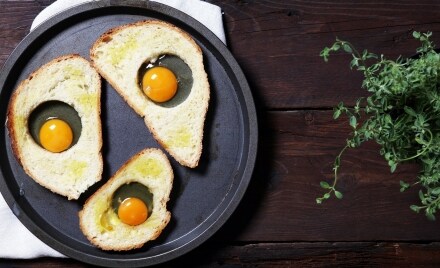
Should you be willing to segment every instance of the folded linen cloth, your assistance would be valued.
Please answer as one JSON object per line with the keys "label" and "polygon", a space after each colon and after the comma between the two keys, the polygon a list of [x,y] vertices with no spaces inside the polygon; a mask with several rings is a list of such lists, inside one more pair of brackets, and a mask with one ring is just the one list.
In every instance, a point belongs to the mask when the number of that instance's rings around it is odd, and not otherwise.
{"label": "folded linen cloth", "polygon": [[[65,257],[64,255],[53,249],[45,244],[36,237],[25,227],[21,223],[11,211],[0,193],[0,238],[0,258],[27,259],[41,257]],[[180,10],[196,19],[203,24],[215,34],[221,40],[225,43],[225,36],[223,26],[221,9],[219,7],[203,1],[197,0],[153,0],[170,6]],[[97,0],[58,0],[39,13],[33,22],[31,27],[31,31],[47,19],[60,12],[75,5]]]}
{"label": "folded linen cloth", "polygon": [[[221,10],[218,6],[199,0],[149,0],[164,4],[180,10],[199,21],[209,29],[224,43],[226,43],[222,19],[222,14]],[[58,0],[52,4],[38,14],[31,25],[31,31],[40,24],[50,17],[72,6],[81,4],[86,2],[99,1],[99,0]]]}

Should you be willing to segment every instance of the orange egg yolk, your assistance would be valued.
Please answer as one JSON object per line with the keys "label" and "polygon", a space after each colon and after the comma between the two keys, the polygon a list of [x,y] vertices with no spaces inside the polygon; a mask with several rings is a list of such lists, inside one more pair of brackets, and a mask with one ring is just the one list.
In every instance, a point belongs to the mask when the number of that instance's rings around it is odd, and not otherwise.
{"label": "orange egg yolk", "polygon": [[148,209],[145,203],[141,199],[133,197],[131,197],[123,200],[118,209],[118,216],[121,221],[126,224],[134,226],[134,225],[138,225],[142,223],[147,219],[148,215]]}
{"label": "orange egg yolk", "polygon": [[73,133],[71,128],[65,121],[58,119],[48,119],[42,126],[39,133],[40,143],[42,147],[51,152],[57,153],[65,150],[69,148],[72,143],[73,139]]}
{"label": "orange egg yolk", "polygon": [[173,72],[167,68],[163,67],[153,67],[146,72],[143,77],[142,82],[142,87],[145,94],[152,100],[156,102],[165,102],[173,98],[177,91],[178,84],[177,79]]}

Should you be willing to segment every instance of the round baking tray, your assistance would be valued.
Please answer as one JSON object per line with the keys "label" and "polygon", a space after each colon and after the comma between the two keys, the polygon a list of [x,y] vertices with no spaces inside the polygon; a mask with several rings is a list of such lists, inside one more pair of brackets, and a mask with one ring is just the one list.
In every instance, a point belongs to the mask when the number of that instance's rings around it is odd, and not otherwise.
{"label": "round baking tray", "polygon": [[38,27],[25,38],[12,53],[6,62],[0,74],[0,121],[5,123],[9,100],[18,83],[39,67],[52,59],[62,55],[76,53],[88,59],[90,46],[101,34],[113,27],[145,19],[155,19],[169,22],[189,33],[202,49],[211,89],[211,98],[205,124],[202,156],[198,167],[194,169],[183,167],[168,155],[175,174],[173,188],[168,206],[173,218],[157,240],[148,242],[141,249],[124,252],[103,251],[91,245],[79,229],[78,213],[86,199],[133,155],[146,147],[161,148],[148,131],[143,121],[123,100],[104,79],[102,87],[102,111],[104,172],[102,181],[93,186],[76,201],[70,201],[40,186],[27,176],[13,155],[7,130],[3,124],[0,133],[0,191],[13,212],[30,231],[47,244],[65,255],[90,264],[112,267],[141,267],[165,262],[185,254],[207,240],[223,225],[237,207],[245,192],[251,178],[255,163],[258,138],[256,113],[252,95],[247,82],[239,66],[224,44],[210,31],[196,20],[177,10],[162,4],[146,1],[112,1],[92,2],[76,6],[53,17]]}

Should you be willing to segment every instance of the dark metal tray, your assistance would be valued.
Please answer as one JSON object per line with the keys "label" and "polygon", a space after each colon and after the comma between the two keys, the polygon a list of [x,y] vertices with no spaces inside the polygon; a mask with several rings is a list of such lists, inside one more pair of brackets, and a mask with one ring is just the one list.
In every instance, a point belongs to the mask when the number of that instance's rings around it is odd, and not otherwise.
{"label": "dark metal tray", "polygon": [[[44,242],[65,255],[92,264],[113,267],[138,267],[161,263],[185,254],[207,240],[221,227],[234,211],[242,198],[251,178],[256,158],[258,133],[255,107],[248,84],[240,68],[224,44],[211,32],[199,22],[179,11],[161,4],[145,1],[99,1],[80,5],[59,14],[44,23],[27,36],[10,55],[0,74],[0,119],[2,129],[0,133],[0,190],[13,212],[28,229]],[[211,100],[205,124],[204,147],[199,167],[192,169],[181,166],[169,156],[175,174],[175,178],[168,208],[172,214],[172,220],[157,240],[149,242],[139,250],[124,252],[105,252],[91,245],[79,229],[78,212],[86,199],[128,159],[137,152],[146,147],[160,148],[149,132],[141,118],[135,114],[109,84],[103,81],[102,96],[102,111],[104,172],[102,181],[83,194],[78,201],[70,201],[43,188],[26,175],[12,153],[9,136],[4,125],[9,100],[18,83],[43,64],[60,55],[77,53],[89,59],[89,48],[96,38],[108,29],[122,24],[151,18],[166,21],[179,27],[190,34],[202,48],[205,65],[211,87]]]}

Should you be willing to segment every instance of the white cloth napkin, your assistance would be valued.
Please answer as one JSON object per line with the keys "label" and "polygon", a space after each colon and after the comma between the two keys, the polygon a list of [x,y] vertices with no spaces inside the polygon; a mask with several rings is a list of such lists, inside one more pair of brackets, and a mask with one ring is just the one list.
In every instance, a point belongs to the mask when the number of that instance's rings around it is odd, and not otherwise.
{"label": "white cloth napkin", "polygon": [[[168,5],[181,11],[191,16],[200,22],[213,32],[223,43],[226,43],[222,19],[222,14],[221,10],[218,6],[199,0],[149,0]],[[81,4],[87,2],[96,1],[98,0],[58,0],[49,6],[36,16],[31,26],[31,31],[40,24],[50,17],[72,6]]]}
{"label": "white cloth napkin", "polygon": [[[11,211],[0,193],[0,258],[28,259],[47,256],[52,257],[65,257],[64,255],[51,248],[45,244],[36,237],[25,227],[21,223]],[[225,36],[223,26],[221,9],[217,6],[198,0],[153,0],[173,7],[182,11],[191,16],[199,21],[212,31],[221,40],[225,43]],[[58,0],[37,15],[31,26],[31,31],[40,24],[52,16],[68,8],[82,3],[97,0]]]}

